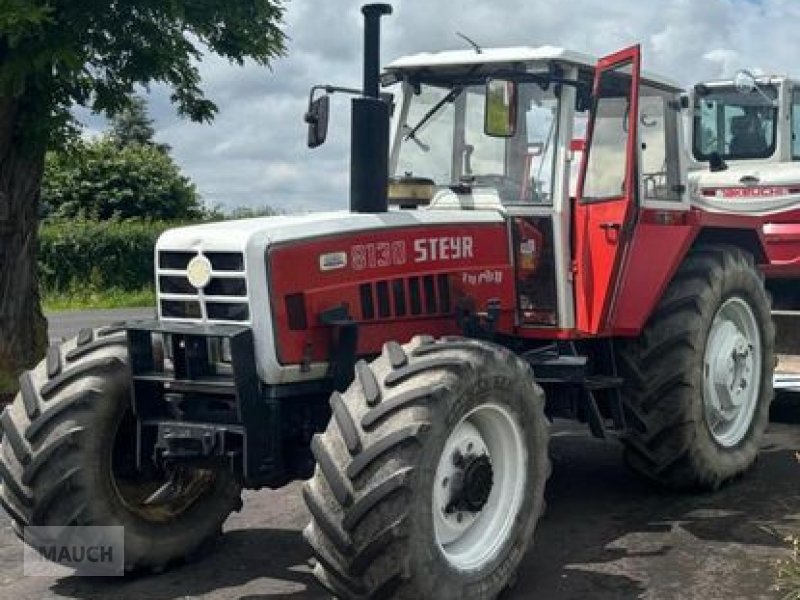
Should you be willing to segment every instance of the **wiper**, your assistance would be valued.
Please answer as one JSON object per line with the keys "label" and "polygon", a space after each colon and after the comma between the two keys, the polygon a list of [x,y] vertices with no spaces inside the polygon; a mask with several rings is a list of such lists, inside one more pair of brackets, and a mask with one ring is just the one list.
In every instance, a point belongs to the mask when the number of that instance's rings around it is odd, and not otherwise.
{"label": "wiper", "polygon": [[454,101],[463,91],[464,87],[455,87],[430,109],[410,131],[405,136],[405,140],[413,139],[416,140],[415,134],[422,127],[446,104]]}

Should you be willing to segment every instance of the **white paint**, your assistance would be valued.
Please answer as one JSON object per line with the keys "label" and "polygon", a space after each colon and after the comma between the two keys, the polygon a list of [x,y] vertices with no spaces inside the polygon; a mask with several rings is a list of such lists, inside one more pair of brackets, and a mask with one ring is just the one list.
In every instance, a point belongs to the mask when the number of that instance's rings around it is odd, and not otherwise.
{"label": "white paint", "polygon": [[[388,64],[385,68],[387,72],[419,69],[424,67],[437,68],[483,64],[512,63],[535,63],[530,65],[545,68],[550,61],[564,62],[564,66],[577,66],[581,68],[594,69],[599,58],[588,54],[559,47],[546,45],[538,47],[525,46],[501,48],[483,48],[480,54],[471,49],[436,52],[424,52],[401,57]],[[672,78],[642,70],[642,79],[677,90],[683,89],[681,84]]]}

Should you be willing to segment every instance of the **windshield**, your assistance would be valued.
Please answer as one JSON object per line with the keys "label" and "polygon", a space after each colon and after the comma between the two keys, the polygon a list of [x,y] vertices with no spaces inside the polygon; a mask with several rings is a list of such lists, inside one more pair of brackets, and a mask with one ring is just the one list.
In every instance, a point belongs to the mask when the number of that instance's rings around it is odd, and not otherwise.
{"label": "windshield", "polygon": [[459,85],[455,82],[448,86],[420,84],[416,89],[407,83],[404,87],[404,106],[400,113],[393,158],[393,173],[395,177],[430,178],[438,187],[463,186],[494,189],[504,204],[535,203],[551,204],[558,107],[552,86],[545,92],[536,82],[519,83],[519,116],[515,135],[510,138],[493,138],[484,134],[485,85]]}
{"label": "windshield", "polygon": [[760,85],[760,91],[740,92],[732,86],[707,88],[709,92],[705,95],[696,97],[693,138],[693,148],[695,159],[703,161],[708,160],[714,153],[718,153],[721,158],[731,160],[741,159],[768,158],[775,151],[777,110],[774,101],[777,97],[777,91],[774,85]]}

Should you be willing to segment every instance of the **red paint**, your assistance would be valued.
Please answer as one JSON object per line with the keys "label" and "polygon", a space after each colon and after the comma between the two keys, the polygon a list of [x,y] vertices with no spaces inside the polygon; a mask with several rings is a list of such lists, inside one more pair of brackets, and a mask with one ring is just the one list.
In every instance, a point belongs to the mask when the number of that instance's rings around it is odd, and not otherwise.
{"label": "red paint", "polygon": [[[607,328],[609,333],[622,336],[633,336],[637,335],[658,303],[672,278],[683,260],[698,231],[695,227],[684,225],[671,225],[650,223],[648,219],[642,218],[634,232],[624,271],[621,275],[617,301],[612,310]],[[643,211],[643,217],[644,213],[657,211]]]}
{"label": "red paint", "polygon": [[631,85],[626,154],[626,163],[624,192],[619,196],[592,202],[583,201],[583,195],[589,160],[591,155],[596,116],[594,111],[589,123],[586,148],[583,157],[574,214],[575,256],[576,273],[575,277],[576,323],[578,330],[587,335],[595,335],[607,328],[608,316],[617,285],[618,276],[630,239],[630,229],[635,217],[635,191],[638,187],[636,176],[639,83],[640,77],[640,49],[638,45],[600,59],[595,72],[594,95],[598,96],[601,78],[604,73],[627,64],[631,64]]}
{"label": "red paint", "polygon": [[766,240],[766,249],[769,259],[769,263],[764,269],[767,276],[800,278],[800,223],[766,223],[763,227],[763,233]]}
{"label": "red paint", "polygon": [[[514,324],[515,298],[514,274],[509,256],[508,230],[505,224],[446,225],[406,227],[387,230],[330,236],[320,239],[293,242],[272,248],[267,256],[275,334],[279,359],[282,364],[298,364],[309,358],[314,361],[327,361],[332,341],[332,328],[321,323],[318,317],[326,310],[343,305],[359,324],[358,354],[365,355],[378,353],[385,341],[392,339],[405,341],[417,334],[446,335],[459,333],[455,317],[455,304],[471,306],[477,312],[485,311],[490,299],[500,300],[501,312],[497,330],[512,333]],[[289,328],[285,296],[304,292],[308,326],[306,330],[294,331]],[[347,264],[341,268],[320,270],[320,256],[343,252],[347,254]],[[387,282],[390,311],[385,317],[378,314],[377,282]],[[423,278],[432,275],[437,311],[427,315]],[[362,313],[361,284],[370,284],[375,313],[373,319]],[[411,313],[411,280],[418,276],[421,295],[421,314]],[[439,310],[444,300],[436,278],[440,275],[449,275],[450,311]],[[402,285],[406,314],[398,316],[401,307],[395,302],[394,285]]]}
{"label": "red paint", "polygon": [[573,152],[584,152],[586,147],[586,140],[577,138],[571,140],[570,145],[570,150]]}

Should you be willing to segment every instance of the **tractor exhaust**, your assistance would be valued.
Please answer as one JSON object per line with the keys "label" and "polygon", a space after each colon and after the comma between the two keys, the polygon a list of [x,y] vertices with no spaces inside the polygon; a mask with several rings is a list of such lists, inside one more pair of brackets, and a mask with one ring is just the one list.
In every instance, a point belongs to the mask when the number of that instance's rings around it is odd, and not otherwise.
{"label": "tractor exhaust", "polygon": [[352,99],[351,135],[350,211],[360,213],[379,213],[388,211],[388,167],[390,112],[389,104],[380,98],[379,89],[380,59],[380,18],[393,12],[389,4],[369,4],[361,7],[365,18],[364,42],[363,96]]}

